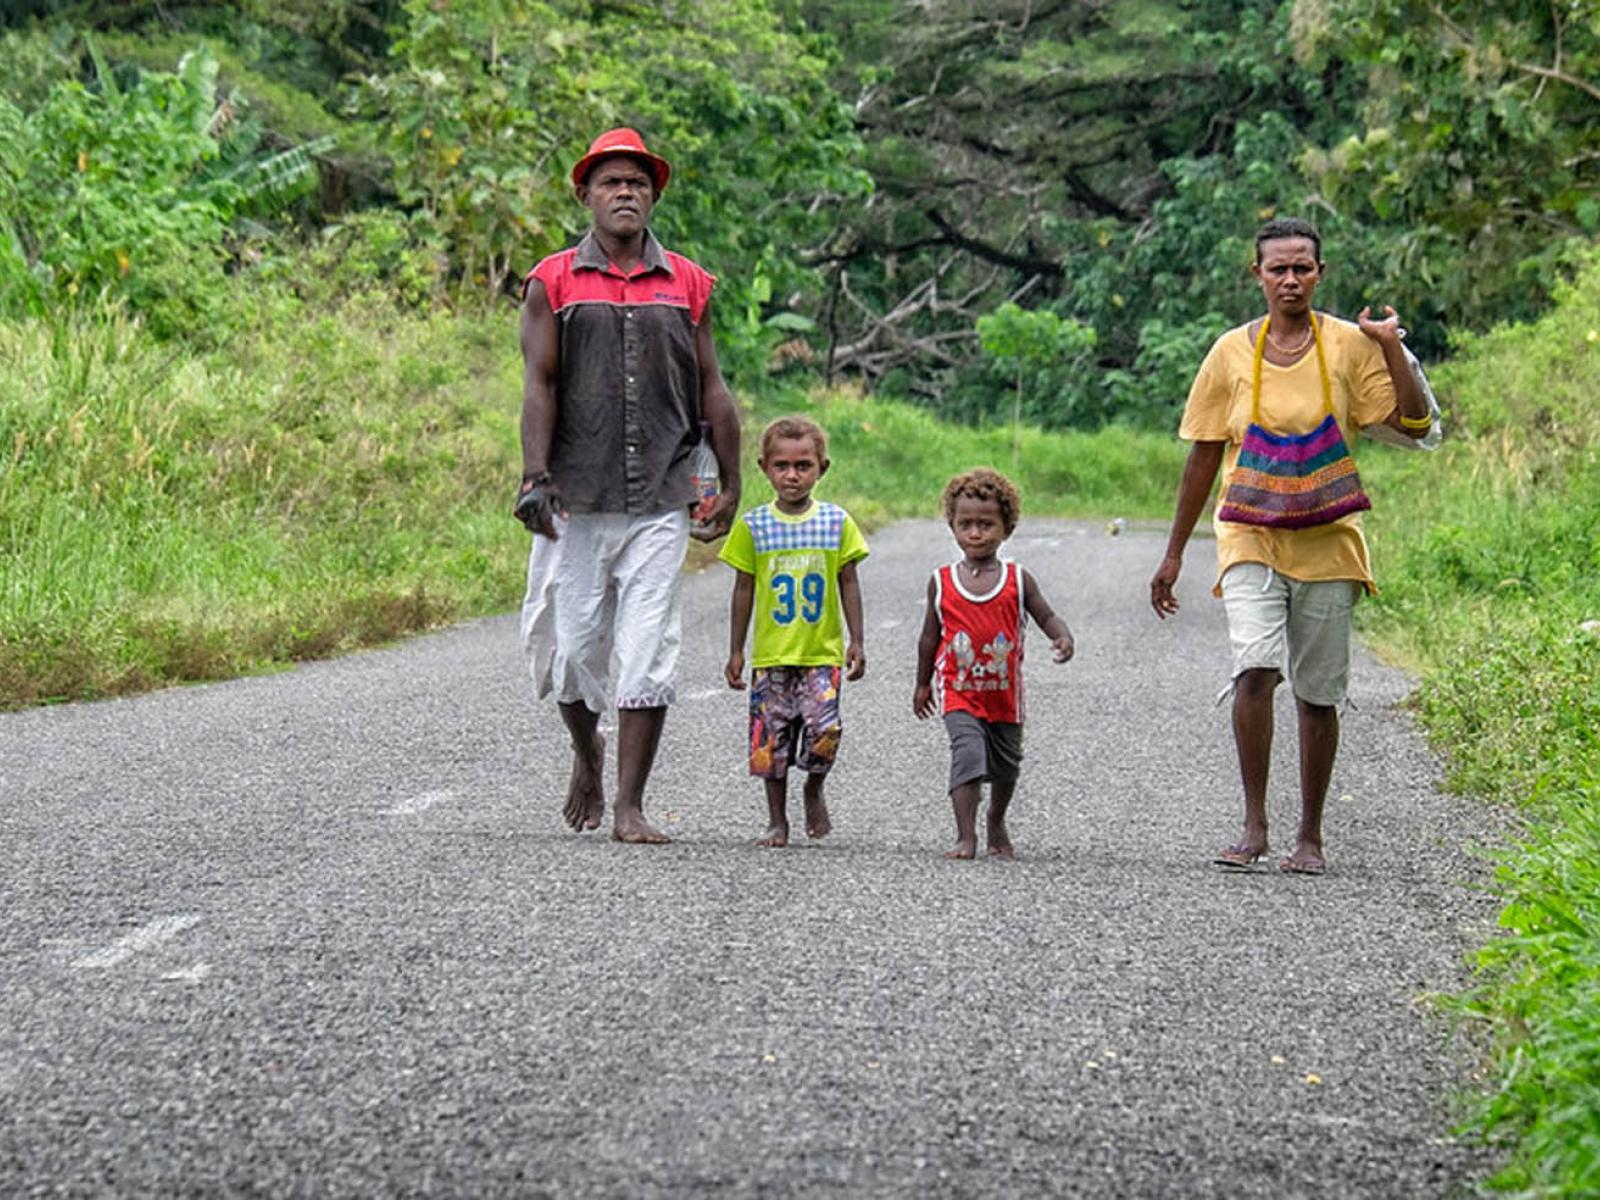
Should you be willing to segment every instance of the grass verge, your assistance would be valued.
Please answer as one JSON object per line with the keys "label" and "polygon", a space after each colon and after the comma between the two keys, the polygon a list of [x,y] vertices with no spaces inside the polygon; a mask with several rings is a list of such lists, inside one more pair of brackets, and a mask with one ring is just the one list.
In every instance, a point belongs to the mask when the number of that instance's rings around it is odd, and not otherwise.
{"label": "grass verge", "polygon": [[1371,528],[1384,591],[1365,616],[1370,633],[1421,673],[1417,714],[1437,744],[1448,751],[1451,786],[1519,807],[1523,834],[1499,855],[1496,881],[1503,897],[1502,932],[1474,957],[1475,983],[1453,1007],[1482,1036],[1491,1084],[1471,1098],[1470,1130],[1506,1147],[1509,1161],[1490,1186],[1516,1195],[1550,1197],[1600,1196],[1600,733],[1600,427],[1600,258],[1598,254],[1550,314],[1533,326],[1503,329],[1467,344],[1438,379],[1458,430],[1440,454],[1390,462],[1382,483],[1394,493],[1375,513]]}
{"label": "grass verge", "polygon": [[[443,623],[514,607],[522,593],[527,537],[505,514],[518,468],[517,417],[520,377],[515,320],[418,315],[371,294],[316,312],[275,293],[243,298],[260,306],[244,332],[213,351],[160,342],[115,311],[0,326],[0,708],[119,695],[174,683],[220,679],[371,645]],[[976,462],[1012,463],[1010,431],[972,433],[942,426],[922,410],[852,394],[776,389],[750,413],[752,430],[778,411],[809,411],[831,430],[833,463],[824,490],[870,527],[901,516],[932,516],[947,476]],[[1170,438],[1113,429],[1094,436],[1024,431],[1014,454],[1029,513],[1108,511],[1155,516],[1169,497],[1182,455]],[[747,440],[747,504],[767,498],[753,436]]]}
{"label": "grass verge", "polygon": [[283,304],[264,309],[254,331],[208,353],[159,342],[116,313],[0,326],[0,536],[0,706],[116,695],[174,682],[218,679],[298,659],[320,657],[513,603],[520,592],[522,549],[501,503],[516,472],[514,327],[397,313],[386,301],[368,297],[316,316]]}

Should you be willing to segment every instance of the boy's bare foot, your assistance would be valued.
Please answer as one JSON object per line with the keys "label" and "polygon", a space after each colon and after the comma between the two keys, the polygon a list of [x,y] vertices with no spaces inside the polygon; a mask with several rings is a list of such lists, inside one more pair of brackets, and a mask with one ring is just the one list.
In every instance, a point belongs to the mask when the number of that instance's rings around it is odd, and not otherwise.
{"label": "boy's bare foot", "polygon": [[592,831],[599,827],[603,820],[605,800],[602,779],[605,743],[603,736],[596,732],[593,740],[592,757],[588,758],[575,752],[567,797],[563,810],[563,818],[569,827],[578,831]]}
{"label": "boy's bare foot", "polygon": [[831,818],[824,798],[820,796],[814,798],[808,795],[806,799],[805,811],[806,833],[809,838],[818,839],[828,836],[832,831]]}
{"label": "boy's bare foot", "polygon": [[619,811],[614,814],[612,840],[630,844],[668,844],[672,841],[667,835],[648,823],[639,811]]}
{"label": "boy's bare foot", "polygon": [[987,852],[990,856],[1011,859],[1015,858],[1014,848],[1003,820],[998,822],[990,820],[987,830]]}
{"label": "boy's bare foot", "polygon": [[945,859],[962,860],[969,860],[974,859],[976,850],[975,841],[964,839],[957,843],[956,847],[944,855]]}
{"label": "boy's bare foot", "polygon": [[772,825],[756,843],[756,847],[767,848],[785,848],[788,843],[788,827],[784,825]]}

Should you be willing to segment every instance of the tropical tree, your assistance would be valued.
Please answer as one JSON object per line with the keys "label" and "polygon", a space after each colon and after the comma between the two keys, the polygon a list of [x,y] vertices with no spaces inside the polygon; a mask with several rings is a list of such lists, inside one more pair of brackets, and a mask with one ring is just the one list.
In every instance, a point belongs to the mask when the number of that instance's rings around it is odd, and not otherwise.
{"label": "tropical tree", "polygon": [[1008,398],[981,355],[975,319],[1009,301],[1086,323],[1096,331],[1097,370],[1082,372],[1047,421],[1169,423],[1207,342],[1257,304],[1248,274],[1252,229],[1268,215],[1306,215],[1322,228],[1332,270],[1321,296],[1346,316],[1368,303],[1396,305],[1425,355],[1444,353],[1451,328],[1476,328],[1541,307],[1574,239],[1591,237],[1600,218],[1593,130],[1600,118],[1597,1],[1439,4],[1436,0],[1107,0],[1091,4],[949,0],[811,0],[805,11],[846,49],[839,86],[851,94],[877,189],[869,206],[836,206],[834,227],[812,255],[830,281],[819,315],[827,363],[961,417],[1003,410]]}
{"label": "tropical tree", "polygon": [[466,0],[446,6],[409,0],[391,64],[364,82],[365,111],[384,122],[399,200],[426,220],[459,268],[462,286],[487,298],[503,292],[542,255],[574,239],[586,223],[565,173],[599,131],[615,125],[633,125],[676,165],[669,202],[656,211],[662,238],[701,258],[723,278],[716,310],[736,353],[748,351],[747,368],[770,339],[761,336],[766,319],[799,302],[813,282],[797,254],[814,236],[816,198],[863,194],[868,180],[853,164],[859,145],[848,111],[829,87],[827,49],[758,0],[713,0],[695,5],[597,6],[577,0]]}
{"label": "tropical tree", "polygon": [[877,187],[873,205],[835,208],[836,224],[814,259],[831,275],[833,302],[821,312],[833,366],[924,395],[934,406],[959,415],[1001,401],[975,338],[976,318],[1010,301],[1093,327],[1100,371],[1082,372],[1046,421],[1091,425],[1118,419],[1152,420],[1172,399],[1138,396],[1136,383],[1150,367],[1202,348],[1218,328],[1198,323],[1244,304],[1248,234],[1263,209],[1302,206],[1307,191],[1295,163],[1313,137],[1335,125],[1346,80],[1335,71],[1320,77],[1296,66],[1290,53],[1290,6],[1278,3],[1228,4],[1170,0],[1111,0],[1097,4],[933,1],[880,4],[849,18],[837,5],[813,5],[812,16],[867,46],[855,80],[857,114]]}
{"label": "tropical tree", "polygon": [[216,61],[202,49],[187,55],[172,72],[139,72],[124,86],[90,41],[84,45],[95,67],[91,82],[59,79],[31,109],[0,97],[0,250],[0,312],[40,312],[46,305],[102,295],[117,296],[146,311],[166,333],[213,325],[225,308],[224,264],[234,219],[283,204],[314,177],[316,144],[274,153],[262,153],[252,140],[238,138],[238,104],[216,93]]}
{"label": "tropical tree", "polygon": [[1296,52],[1314,70],[1340,54],[1366,72],[1361,112],[1364,129],[1312,156],[1307,165],[1333,205],[1392,231],[1387,279],[1421,281],[1429,307],[1442,320],[1471,329],[1531,315],[1548,303],[1553,282],[1576,246],[1600,233],[1600,15],[1598,0],[1467,0],[1446,5],[1432,0],[1302,0]]}

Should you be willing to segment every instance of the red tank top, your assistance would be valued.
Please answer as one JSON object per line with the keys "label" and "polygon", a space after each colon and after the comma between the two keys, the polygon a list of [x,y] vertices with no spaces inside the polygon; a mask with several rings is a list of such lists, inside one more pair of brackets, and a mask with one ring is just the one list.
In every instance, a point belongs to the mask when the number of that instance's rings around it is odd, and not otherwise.
{"label": "red tank top", "polygon": [[964,711],[990,722],[1019,723],[1024,719],[1021,669],[1024,601],[1021,569],[1013,562],[1002,559],[1001,581],[990,593],[979,597],[960,585],[955,564],[939,567],[933,575],[942,636],[935,668],[941,684],[943,712]]}

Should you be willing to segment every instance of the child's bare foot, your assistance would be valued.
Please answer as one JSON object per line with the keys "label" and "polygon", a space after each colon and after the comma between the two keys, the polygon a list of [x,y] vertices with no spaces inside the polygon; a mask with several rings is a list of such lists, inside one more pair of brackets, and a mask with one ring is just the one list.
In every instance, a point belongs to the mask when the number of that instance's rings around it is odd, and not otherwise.
{"label": "child's bare foot", "polygon": [[832,832],[831,818],[824,798],[820,796],[815,797],[807,796],[805,817],[807,837],[818,839],[828,836]]}
{"label": "child's bare foot", "polygon": [[788,843],[788,827],[784,825],[774,825],[769,827],[765,834],[756,842],[756,846],[762,848],[785,848]]}
{"label": "child's bare foot", "polygon": [[618,810],[614,815],[612,839],[619,842],[634,844],[669,844],[671,840],[667,835],[654,827],[645,820],[642,813],[636,810]]}
{"label": "child's bare foot", "polygon": [[943,855],[946,859],[963,860],[974,860],[976,848],[975,841],[971,839],[959,840],[955,848]]}
{"label": "child's bare foot", "polygon": [[987,852],[990,856],[1011,859],[1015,858],[1014,848],[1003,820],[997,821],[990,819],[987,828]]}
{"label": "child's bare foot", "polygon": [[575,752],[567,797],[563,810],[563,818],[569,827],[578,831],[593,831],[601,825],[604,813],[604,793],[602,779],[605,741],[602,735],[596,733],[593,740],[592,756],[586,757]]}
{"label": "child's bare foot", "polygon": [[996,816],[990,807],[988,836],[990,858],[1016,858],[1016,851],[1011,844],[1011,834],[1006,833],[1005,816]]}

